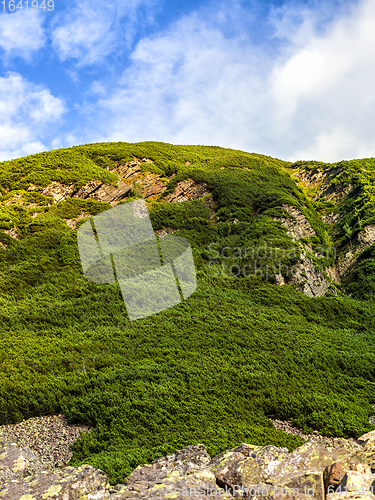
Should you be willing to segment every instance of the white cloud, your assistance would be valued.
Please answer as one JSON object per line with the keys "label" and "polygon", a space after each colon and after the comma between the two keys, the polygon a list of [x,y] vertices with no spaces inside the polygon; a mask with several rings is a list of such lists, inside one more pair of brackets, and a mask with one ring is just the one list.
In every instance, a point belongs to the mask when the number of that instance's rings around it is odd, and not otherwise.
{"label": "white cloud", "polygon": [[[99,105],[107,115],[105,126],[108,132],[103,134],[111,140],[143,140],[150,139],[186,143],[212,143],[236,147],[244,143],[241,139],[251,129],[255,130],[260,124],[252,122],[252,117],[261,115],[263,82],[259,70],[262,65],[261,54],[255,53],[244,38],[244,33],[239,37],[225,37],[221,30],[205,22],[197,15],[183,17],[169,32],[151,39],[143,38],[132,55],[133,64],[124,74],[119,86],[111,96],[99,100]],[[222,9],[219,13],[221,20],[225,13]]]}
{"label": "white cloud", "polygon": [[46,38],[42,27],[44,19],[43,13],[36,11],[28,11],[18,11],[14,13],[2,13],[0,16],[0,46],[3,50],[6,63],[9,58],[17,56],[29,61],[33,54],[44,46]]}
{"label": "white cloud", "polygon": [[[269,45],[257,43],[252,33],[257,20],[249,18],[249,12],[236,6],[236,16],[231,4],[204,15],[200,12],[182,18],[162,34],[141,40],[131,56],[132,63],[116,87],[98,101],[98,105],[93,107],[98,128],[89,132],[97,140],[122,140],[126,141],[157,140],[182,144],[211,144],[264,153],[286,159],[295,160],[306,157],[329,161],[365,156],[375,156],[375,134],[373,124],[375,120],[375,3],[371,0],[364,0],[357,4],[345,4],[335,12],[326,10],[325,25],[322,21],[322,13],[310,8],[300,12],[297,22],[294,16],[297,8],[285,5],[278,20],[272,19],[278,39],[269,39]],[[236,21],[242,29],[224,32],[222,18],[235,25]],[[247,35],[244,29],[244,17],[249,26]]]}
{"label": "white cloud", "polygon": [[99,0],[79,0],[76,7],[68,9],[56,16],[52,30],[52,45],[62,62],[72,58],[78,60],[78,66],[97,63],[104,60],[110,53],[120,51],[124,48],[129,48],[135,32],[138,21],[137,16],[137,9],[141,4],[151,5],[154,0],[116,0],[110,4]]}
{"label": "white cloud", "polygon": [[50,127],[60,119],[65,110],[63,102],[58,98],[52,96],[48,90],[30,83],[17,73],[8,73],[7,77],[0,77],[0,161],[47,149],[40,138],[48,136]]}
{"label": "white cloud", "polygon": [[375,138],[373,124],[375,117],[375,33],[373,29],[375,21],[375,4],[370,1],[364,1],[349,15],[343,16],[334,23],[328,33],[323,37],[311,35],[305,42],[304,47],[297,49],[287,62],[275,66],[271,76],[272,84],[271,95],[275,104],[275,116],[279,125],[285,127],[284,137],[294,134],[300,138],[300,146],[289,152],[289,157],[304,156],[314,154],[327,161],[336,159],[340,156],[353,157],[372,153],[375,157]]}

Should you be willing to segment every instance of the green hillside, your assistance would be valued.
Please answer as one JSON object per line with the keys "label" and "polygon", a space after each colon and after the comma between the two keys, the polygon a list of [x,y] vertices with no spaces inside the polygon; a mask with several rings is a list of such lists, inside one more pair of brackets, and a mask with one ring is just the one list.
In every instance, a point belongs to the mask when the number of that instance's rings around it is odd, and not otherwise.
{"label": "green hillside", "polygon": [[[360,257],[345,282],[333,284],[324,296],[308,297],[288,280],[288,270],[299,262],[304,248],[312,248],[314,260],[327,270],[345,250],[361,229],[374,223],[371,190],[373,159],[346,162],[340,179],[356,188],[329,203],[301,178],[317,166],[314,162],[286,162],[263,155],[207,146],[180,146],[146,141],[138,144],[118,143],[94,144],[47,152],[0,163],[0,425],[18,422],[29,417],[63,413],[70,423],[82,423],[97,428],[74,443],[72,465],[88,463],[108,473],[112,485],[122,482],[135,467],[191,444],[204,443],[212,456],[243,442],[262,445],[272,444],[293,450],[303,443],[302,438],[276,430],[267,416],[290,420],[307,433],[315,429],[327,436],[357,437],[375,428],[369,421],[375,401],[375,309],[370,285],[359,278],[364,272],[369,281],[375,261],[371,244]],[[152,316],[130,322],[118,284],[98,284],[85,280],[79,258],[76,230],[89,218],[111,208],[111,204],[80,193],[92,180],[116,187],[131,181],[119,175],[119,168],[137,159],[140,173],[132,174],[131,190],[116,204],[142,198],[142,182],[165,184],[166,189],[146,199],[155,232],[166,229],[191,241],[199,286],[192,296],[180,304]],[[295,242],[282,221],[294,219],[284,207],[294,207],[308,222],[315,234]],[[209,194],[180,202],[167,201],[184,180],[203,187]],[[71,190],[58,201],[44,190],[54,182]],[[243,249],[269,248],[256,274],[254,252],[244,253]],[[336,226],[322,221],[323,211],[343,214]],[[277,285],[277,267],[287,282],[284,286]],[[333,165],[318,164],[322,171],[333,169]],[[318,257],[322,248],[334,250]],[[327,177],[327,187],[338,181]],[[362,178],[356,165],[363,165]]]}

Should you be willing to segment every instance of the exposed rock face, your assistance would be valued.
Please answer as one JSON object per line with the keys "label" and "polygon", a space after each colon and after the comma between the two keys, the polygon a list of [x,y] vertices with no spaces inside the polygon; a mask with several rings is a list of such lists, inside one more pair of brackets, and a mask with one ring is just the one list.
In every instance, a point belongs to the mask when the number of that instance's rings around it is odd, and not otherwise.
{"label": "exposed rock face", "polygon": [[338,258],[337,266],[341,279],[345,278],[349,274],[351,266],[353,265],[357,258],[359,254],[372,244],[375,242],[375,226],[371,225],[368,225],[360,232],[349,247],[345,253],[341,253]]}
{"label": "exposed rock face", "polygon": [[118,183],[118,188],[111,185],[107,185],[99,181],[93,180],[78,190],[72,197],[84,199],[89,197],[96,200],[113,204],[113,205],[127,196],[132,189],[132,184],[126,184],[120,180]]}
{"label": "exposed rock face", "polygon": [[[18,448],[14,445],[0,444],[0,497],[9,500],[39,500],[51,498],[58,500],[108,500],[177,498],[181,499],[196,498],[201,499],[250,497],[255,495],[257,499],[295,498],[323,500],[326,496],[332,500],[337,500],[346,494],[345,489],[354,496],[362,488],[362,497],[375,499],[370,489],[375,489],[375,430],[354,441],[334,437],[332,446],[310,440],[291,453],[285,448],[278,448],[272,445],[262,446],[242,444],[211,459],[203,444],[192,445],[171,455],[137,467],[126,480],[124,484],[110,486],[105,473],[89,465],[45,469],[31,450]],[[283,497],[281,489],[285,488]]]}
{"label": "exposed rock face", "polygon": [[222,492],[221,498],[233,498],[229,491],[225,493],[216,483],[216,476],[210,468],[211,458],[208,454],[204,445],[200,444],[195,446],[190,446],[167,457],[161,458],[147,465],[139,466],[127,479],[125,485],[117,485],[112,491],[111,500],[119,500],[127,498],[146,499],[175,498],[215,498],[220,490]]}
{"label": "exposed rock face", "polygon": [[74,183],[70,183],[68,186],[56,181],[54,181],[49,185],[43,189],[42,194],[46,196],[51,196],[56,203],[70,197],[74,190]]}
{"label": "exposed rock face", "polygon": [[315,188],[315,192],[312,199],[315,200],[322,196],[328,200],[332,201],[336,201],[350,193],[353,189],[353,185],[349,184],[346,186],[330,184],[331,182],[337,175],[341,173],[341,168],[338,167],[327,172],[319,168],[313,170],[305,171],[303,167],[295,168],[292,175],[296,176],[301,181],[303,185],[309,189]]}
{"label": "exposed rock face", "polygon": [[[136,187],[142,197],[148,201],[154,200],[167,189],[167,183],[175,174],[164,179],[160,174],[156,174],[151,172],[142,172],[141,167],[142,163],[151,163],[153,161],[145,158],[128,162],[124,164],[116,164],[114,168],[107,167],[107,169],[118,174],[119,180],[116,187],[104,183],[98,180],[94,179],[89,182],[77,190],[73,183],[66,185],[56,181],[52,182],[50,185],[43,189],[42,194],[53,198],[56,203],[70,197],[84,199],[90,198],[109,203],[114,206],[120,201],[128,196],[132,190]],[[190,179],[178,183],[173,193],[169,194],[164,201],[171,202],[181,202],[199,198],[209,194],[206,184],[202,183],[196,183],[194,180]],[[32,183],[27,190],[28,192],[36,188],[35,187]],[[21,198],[23,195],[16,195]]]}
{"label": "exposed rock face", "polygon": [[336,214],[333,212],[331,212],[327,214],[321,214],[321,218],[324,223],[330,224],[334,224],[337,222],[339,222],[342,216],[340,214]]}
{"label": "exposed rock face", "polygon": [[[271,217],[275,220],[279,220],[287,229],[287,233],[294,242],[298,242],[302,250],[299,262],[291,269],[291,276],[287,277],[287,282],[291,284],[297,284],[300,291],[306,295],[311,297],[322,296],[327,292],[330,286],[330,282],[323,276],[323,270],[316,266],[312,258],[313,250],[311,246],[305,243],[299,242],[302,238],[307,239],[316,234],[310,223],[298,208],[284,203],[283,207],[293,218]],[[331,279],[337,281],[336,270],[331,268],[327,271],[331,274],[327,273]],[[280,285],[286,284],[283,276],[277,274],[276,283]]]}
{"label": "exposed rock face", "polygon": [[[111,170],[117,172],[121,180],[117,182],[117,187],[111,185],[107,185],[98,180],[93,179],[76,191],[73,183],[69,185],[64,185],[58,182],[53,182],[42,191],[42,194],[53,197],[54,201],[57,203],[68,198],[76,198],[85,199],[89,198],[108,203],[112,206],[116,206],[118,202],[125,199],[135,190],[148,202],[155,200],[167,189],[167,183],[175,174],[168,178],[162,178],[161,175],[150,172],[142,172],[140,166],[142,162],[150,163],[152,160],[145,159],[118,165]],[[179,202],[188,201],[202,197],[209,194],[206,184],[202,183],[196,183],[194,180],[190,179],[178,183],[173,193],[171,193],[162,201],[171,202]],[[81,214],[77,219],[69,219],[66,221],[71,229],[75,229],[77,221],[82,218],[91,214]],[[217,204],[211,199],[205,201],[211,212],[211,218],[214,217],[214,210]]]}
{"label": "exposed rock face", "polygon": [[141,177],[137,181],[138,185],[143,198],[144,198],[148,201],[158,198],[159,195],[167,189],[166,185],[168,180],[173,177],[167,178],[167,180],[161,180],[161,175],[148,172],[144,172]]}
{"label": "exposed rock face", "polygon": [[[324,276],[321,270],[317,269],[312,259],[307,256],[307,252],[303,251],[301,254],[299,263],[294,267],[292,275],[289,281],[291,284],[295,283],[304,294],[310,297],[315,297],[324,295],[328,291],[330,284],[328,280]],[[312,251],[312,247],[307,247],[307,248],[311,255]]]}
{"label": "exposed rock face", "polygon": [[311,225],[306,218],[297,207],[291,206],[284,203],[283,208],[294,218],[278,218],[282,223],[288,230],[287,234],[288,234],[294,242],[303,238],[308,238],[316,234],[314,230]]}
{"label": "exposed rock face", "polygon": [[170,202],[182,202],[200,198],[210,193],[209,192],[205,183],[197,183],[191,179],[178,182],[174,192],[165,197],[165,201]]}

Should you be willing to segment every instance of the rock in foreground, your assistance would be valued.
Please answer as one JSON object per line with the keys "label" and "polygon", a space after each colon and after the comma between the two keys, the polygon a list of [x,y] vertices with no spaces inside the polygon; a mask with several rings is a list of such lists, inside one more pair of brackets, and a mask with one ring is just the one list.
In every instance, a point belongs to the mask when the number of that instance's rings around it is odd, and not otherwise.
{"label": "rock in foreground", "polygon": [[203,444],[192,445],[171,455],[137,467],[122,485],[110,486],[106,473],[87,464],[79,467],[66,467],[46,470],[32,451],[26,448],[19,448],[14,444],[0,444],[0,499],[15,500],[104,500],[176,498],[180,500],[199,499],[253,497],[266,500],[287,499],[316,500],[331,500],[350,499],[375,500],[375,496],[372,492],[375,488],[375,430],[356,440],[336,438],[331,446],[311,440],[289,454],[287,448],[278,448],[272,445],[262,446],[243,444],[211,458]]}

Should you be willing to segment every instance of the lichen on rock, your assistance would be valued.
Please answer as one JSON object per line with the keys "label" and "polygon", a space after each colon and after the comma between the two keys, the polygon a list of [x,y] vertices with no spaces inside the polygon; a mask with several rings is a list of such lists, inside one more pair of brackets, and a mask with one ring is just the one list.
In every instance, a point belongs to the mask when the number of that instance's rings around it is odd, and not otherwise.
{"label": "lichen on rock", "polygon": [[337,500],[343,496],[340,492],[345,488],[354,496],[359,484],[364,487],[363,498],[375,498],[371,491],[375,484],[374,454],[375,444],[375,431],[371,431],[357,440],[334,438],[333,445],[325,445],[318,441],[310,440],[290,453],[287,448],[281,448],[271,445],[262,446],[243,443],[236,447],[211,458],[203,444],[191,445],[170,455],[139,466],[128,476],[123,484],[110,486],[106,473],[87,464],[76,467],[67,466],[53,470],[46,470],[31,451],[7,444],[0,445],[0,497],[9,500],[41,499],[70,500],[107,500],[146,499],[151,500],[172,498],[185,499],[192,498],[205,499],[222,498],[226,499],[250,496],[265,500],[288,497],[288,492],[304,500],[311,497],[311,491],[317,500]]}

